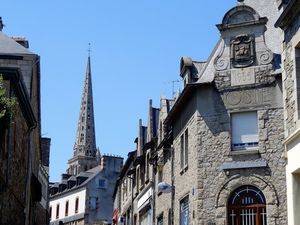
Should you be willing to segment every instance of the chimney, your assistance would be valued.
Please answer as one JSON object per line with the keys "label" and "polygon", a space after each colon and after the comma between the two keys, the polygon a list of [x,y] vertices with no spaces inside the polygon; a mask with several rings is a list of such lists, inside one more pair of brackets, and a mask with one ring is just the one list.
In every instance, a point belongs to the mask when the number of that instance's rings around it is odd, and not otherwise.
{"label": "chimney", "polygon": [[51,139],[49,138],[41,138],[41,150],[42,152],[41,157],[41,161],[43,166],[49,167],[49,161],[50,147]]}

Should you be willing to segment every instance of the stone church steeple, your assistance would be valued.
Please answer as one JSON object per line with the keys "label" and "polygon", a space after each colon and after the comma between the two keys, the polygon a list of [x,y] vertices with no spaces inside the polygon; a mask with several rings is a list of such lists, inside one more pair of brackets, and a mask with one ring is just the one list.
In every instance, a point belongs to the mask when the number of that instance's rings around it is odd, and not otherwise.
{"label": "stone church steeple", "polygon": [[85,171],[92,168],[96,166],[99,163],[96,145],[95,130],[94,116],[93,103],[92,84],[91,71],[91,63],[90,56],[88,56],[86,71],[86,75],[84,83],[84,87],[82,97],[77,129],[76,137],[74,147],[73,157],[68,161],[69,167],[67,171],[69,174],[76,175],[82,171]]}

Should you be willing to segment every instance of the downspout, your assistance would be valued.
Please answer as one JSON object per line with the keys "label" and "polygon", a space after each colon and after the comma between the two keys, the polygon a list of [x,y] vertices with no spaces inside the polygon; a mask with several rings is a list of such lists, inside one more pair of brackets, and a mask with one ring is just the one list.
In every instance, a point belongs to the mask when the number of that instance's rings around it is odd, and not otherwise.
{"label": "downspout", "polygon": [[174,225],[174,203],[175,195],[174,178],[174,149],[172,144],[171,147],[171,185],[172,189],[171,196],[171,225]]}
{"label": "downspout", "polygon": [[[152,188],[153,192],[152,190],[153,195],[152,208],[153,217],[152,220],[153,218],[152,224],[155,225],[156,220],[155,216],[156,212],[155,207],[156,209],[156,194],[155,190],[156,184],[156,173],[154,173],[154,168],[156,171],[156,165],[155,167],[153,162],[152,167]],[[157,149],[156,143],[157,143],[155,140],[155,149]]]}
{"label": "downspout", "polygon": [[28,130],[28,134],[27,136],[28,140],[27,157],[27,172],[26,181],[27,179],[26,188],[26,207],[25,211],[26,211],[25,221],[25,225],[31,225],[30,218],[32,218],[31,213],[31,182],[32,164],[32,130],[35,129],[36,125],[34,127],[30,127]]}

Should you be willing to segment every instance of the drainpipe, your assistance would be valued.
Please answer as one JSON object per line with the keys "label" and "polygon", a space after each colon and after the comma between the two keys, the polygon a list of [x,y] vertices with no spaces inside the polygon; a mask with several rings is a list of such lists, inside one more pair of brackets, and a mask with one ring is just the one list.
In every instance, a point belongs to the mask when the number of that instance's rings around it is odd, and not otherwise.
{"label": "drainpipe", "polygon": [[171,225],[174,225],[174,208],[175,194],[174,177],[174,149],[172,144],[171,149],[171,184],[172,188],[171,195]]}
{"label": "drainpipe", "polygon": [[31,199],[31,183],[32,165],[32,157],[33,159],[32,150],[33,152],[32,145],[32,133],[35,128],[36,128],[37,124],[36,123],[31,127],[29,127],[27,136],[28,140],[28,145],[27,150],[28,148],[27,155],[27,174],[26,181],[27,179],[26,188],[26,199],[25,217],[25,225],[30,225],[31,223],[31,218],[33,218],[33,214],[34,212],[30,209],[33,207]]}

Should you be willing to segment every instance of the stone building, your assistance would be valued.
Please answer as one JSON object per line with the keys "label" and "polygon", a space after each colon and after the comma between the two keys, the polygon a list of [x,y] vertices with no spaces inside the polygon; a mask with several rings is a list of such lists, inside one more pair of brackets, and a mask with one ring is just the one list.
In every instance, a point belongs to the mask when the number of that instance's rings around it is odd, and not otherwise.
{"label": "stone building", "polygon": [[138,135],[135,140],[136,146],[136,150],[129,153],[128,157],[122,170],[115,189],[114,196],[114,220],[115,224],[135,224],[150,225],[155,224],[155,169],[156,171],[155,162],[155,150],[156,148],[158,129],[159,109],[152,106],[152,99],[149,102],[147,127],[142,125],[142,120],[139,120]]}
{"label": "stone building", "polygon": [[[27,40],[23,38],[11,38],[5,35],[2,31],[3,25],[0,17],[0,73],[4,81],[4,86],[7,97],[15,98],[15,105],[12,110],[12,118],[6,114],[1,115],[0,122],[0,224],[7,225],[12,224],[19,225],[48,224],[48,177],[49,161],[50,139],[41,138],[40,86],[40,57],[28,50],[29,45]],[[4,106],[1,101],[1,106],[0,111],[2,112]]]}
{"label": "stone building", "polygon": [[275,20],[278,15],[278,5],[271,1],[241,1],[224,15],[222,23],[216,26],[220,32],[220,39],[206,63],[196,62],[187,57],[181,58],[180,69],[181,75],[185,82],[183,91],[174,104],[164,123],[172,133],[174,154],[174,187],[173,224],[250,224],[286,224],[286,214],[285,161],[282,156],[284,150],[282,142],[284,138],[281,73],[280,66],[280,30],[274,27]]}
{"label": "stone building", "polygon": [[127,224],[132,224],[133,220],[133,213],[135,210],[134,206],[135,200],[136,194],[135,196],[136,190],[136,177],[134,164],[136,157],[136,151],[128,152],[128,156],[120,173],[118,180],[117,180],[113,196],[114,208],[112,220],[113,224],[117,224],[123,222]]}
{"label": "stone building", "polygon": [[[118,224],[175,224],[245,225],[264,225],[287,224],[286,183],[284,148],[284,117],[281,66],[281,31],[273,26],[279,16],[278,1],[250,0],[239,0],[237,4],[225,14],[221,23],[217,27],[220,32],[220,39],[206,62],[193,61],[190,57],[182,57],[180,64],[180,74],[183,80],[184,90],[174,101],[161,101],[156,135],[152,143],[147,139],[143,143],[143,132],[139,133],[136,158],[132,158],[133,162],[127,171],[130,175],[133,169],[137,178],[145,182],[147,167],[152,170],[152,179],[148,185],[138,186],[139,192],[133,195],[133,220],[119,220]],[[116,194],[119,205],[125,204],[122,199],[124,176],[120,180],[116,189],[122,194]],[[144,223],[144,215],[151,215]],[[119,216],[125,212],[120,207]],[[149,148],[150,158],[146,156]]]}
{"label": "stone building", "polygon": [[299,111],[300,103],[299,87],[300,71],[300,34],[299,30],[300,22],[300,6],[299,1],[290,0],[292,1],[279,1],[280,6],[282,13],[276,23],[276,27],[280,27],[283,31],[283,51],[282,55],[283,69],[282,75],[283,85],[284,113],[285,131],[285,139],[284,143],[286,152],[284,153],[287,160],[286,172],[287,186],[288,221],[288,225],[300,225],[300,219],[299,211],[300,205],[300,163],[299,159],[300,151],[299,145],[300,141],[300,119],[299,121],[300,115]]}
{"label": "stone building", "polygon": [[53,225],[61,223],[72,225],[75,224],[79,225],[90,224],[111,224],[112,219],[113,203],[112,198],[115,185],[123,163],[123,158],[117,156],[105,155],[100,155],[100,151],[96,147],[95,131],[92,88],[91,68],[90,55],[87,64],[86,73],[77,128],[75,143],[73,150],[73,156],[68,162],[69,167],[66,174],[62,174],[61,182],[51,183],[50,188],[50,205],[49,209],[50,215],[50,224]]}

